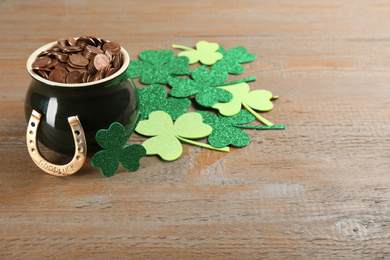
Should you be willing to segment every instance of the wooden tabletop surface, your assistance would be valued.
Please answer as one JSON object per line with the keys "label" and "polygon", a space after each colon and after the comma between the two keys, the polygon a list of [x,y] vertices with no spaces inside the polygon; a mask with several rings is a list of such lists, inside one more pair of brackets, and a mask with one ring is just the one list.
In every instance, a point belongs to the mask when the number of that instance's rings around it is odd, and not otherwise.
{"label": "wooden tabletop surface", "polygon": [[[81,0],[55,1],[24,1],[2,0],[0,4],[0,159],[0,259],[165,259],[390,259],[390,4],[386,1],[340,0],[306,1],[274,0],[222,1],[199,0],[195,1],[85,1]],[[25,141],[26,121],[24,115],[24,97],[31,79],[26,70],[26,60],[34,50],[61,37],[93,35],[120,43],[135,60],[143,49],[170,49],[173,43],[192,47],[200,40],[218,43],[228,49],[241,45],[258,56],[255,61],[245,65],[244,77],[257,77],[257,81],[250,83],[251,89],[267,89],[279,97],[274,103],[274,109],[264,115],[276,124],[285,124],[287,129],[280,131],[245,130],[251,138],[250,144],[243,148],[231,148],[230,154],[184,144],[182,156],[176,161],[166,162],[153,155],[142,158],[139,171],[129,172],[121,167],[113,177],[107,178],[91,165],[89,156],[83,168],[74,175],[64,178],[48,175],[35,166],[27,151]],[[144,138],[135,134],[129,142],[143,142]],[[46,150],[46,155],[55,160],[62,156]]]}

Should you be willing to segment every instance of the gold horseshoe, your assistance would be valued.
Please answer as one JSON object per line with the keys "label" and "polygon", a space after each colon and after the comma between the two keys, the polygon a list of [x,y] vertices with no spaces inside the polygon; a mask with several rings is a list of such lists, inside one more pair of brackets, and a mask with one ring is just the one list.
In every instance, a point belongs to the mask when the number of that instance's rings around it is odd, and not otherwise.
{"label": "gold horseshoe", "polygon": [[83,165],[86,159],[86,155],[87,151],[85,135],[80,121],[77,116],[68,117],[68,121],[71,128],[75,144],[75,153],[73,158],[68,164],[64,165],[56,165],[49,162],[40,154],[37,144],[37,132],[41,117],[41,114],[34,110],[33,110],[30,118],[26,134],[27,146],[30,156],[36,165],[44,171],[52,175],[59,176],[66,176],[71,175],[78,171]]}

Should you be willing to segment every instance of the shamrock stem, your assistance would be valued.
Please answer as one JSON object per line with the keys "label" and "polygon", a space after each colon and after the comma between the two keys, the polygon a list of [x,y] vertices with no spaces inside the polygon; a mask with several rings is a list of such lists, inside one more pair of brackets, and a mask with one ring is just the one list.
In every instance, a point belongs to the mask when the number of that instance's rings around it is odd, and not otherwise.
{"label": "shamrock stem", "polygon": [[184,138],[181,137],[176,135],[176,137],[180,140],[184,142],[198,146],[205,148],[221,151],[225,152],[229,152],[230,151],[229,147],[217,148],[210,145],[198,142]]}
{"label": "shamrock stem", "polygon": [[285,125],[279,125],[267,126],[263,126],[247,125],[235,125],[235,127],[243,128],[247,129],[251,129],[266,130],[281,130],[285,129]]}
{"label": "shamrock stem", "polygon": [[251,77],[247,78],[241,79],[234,81],[230,82],[226,82],[219,85],[220,86],[224,86],[236,84],[240,83],[247,82],[255,81],[257,79],[254,77]]}
{"label": "shamrock stem", "polygon": [[182,49],[187,50],[194,51],[196,50],[185,46],[180,45],[176,45],[174,44],[173,43],[172,48],[178,49]]}
{"label": "shamrock stem", "polygon": [[251,107],[244,103],[242,103],[245,108],[260,121],[266,125],[269,126],[273,126],[274,124],[261,116],[252,109]]}

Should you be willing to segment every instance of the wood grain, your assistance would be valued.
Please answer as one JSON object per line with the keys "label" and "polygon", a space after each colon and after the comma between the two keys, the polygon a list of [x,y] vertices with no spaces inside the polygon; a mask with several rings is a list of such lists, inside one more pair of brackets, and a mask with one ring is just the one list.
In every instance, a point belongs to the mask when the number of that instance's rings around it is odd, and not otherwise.
{"label": "wood grain", "polygon": [[[0,159],[0,259],[166,259],[390,259],[390,88],[390,4],[386,1],[302,1],[260,1],[256,0],[240,1],[150,1],[15,1],[0,1]],[[142,158],[139,171],[131,173],[121,168],[112,178],[106,178],[90,165],[90,156],[82,171],[68,178],[59,178],[47,175],[38,169],[30,159],[25,144],[24,96],[30,81],[25,66],[28,55],[43,44],[68,36],[93,35],[119,42],[135,58],[144,49],[169,49],[172,44],[192,46],[199,40],[217,42],[226,48],[242,45],[258,56],[257,61],[245,65],[245,77],[256,76],[258,81],[250,83],[251,89],[267,89],[280,97],[265,117],[274,123],[287,125],[285,131],[264,131],[244,130],[251,136],[251,143],[246,148],[232,148],[230,153],[221,153],[184,144],[184,155],[175,162],[165,162],[153,156]],[[68,158],[45,150],[53,160],[64,160]],[[143,137],[134,135],[132,142],[143,142]]]}

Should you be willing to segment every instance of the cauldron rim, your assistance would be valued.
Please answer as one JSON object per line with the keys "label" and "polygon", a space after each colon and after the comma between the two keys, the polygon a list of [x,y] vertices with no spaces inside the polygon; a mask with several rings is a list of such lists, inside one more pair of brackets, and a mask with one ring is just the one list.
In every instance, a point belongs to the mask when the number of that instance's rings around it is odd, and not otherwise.
{"label": "cauldron rim", "polygon": [[40,53],[45,50],[51,49],[57,45],[57,41],[55,41],[42,46],[33,52],[29,57],[26,64],[27,70],[31,77],[40,82],[53,86],[57,87],[76,88],[94,86],[97,84],[101,84],[109,81],[122,74],[128,67],[130,63],[130,57],[128,53],[122,46],[120,51],[122,55],[123,59],[123,63],[120,69],[112,75],[108,77],[96,81],[84,83],[76,83],[72,84],[64,83],[60,83],[48,80],[43,78],[36,73],[32,68],[32,64],[37,58]]}

